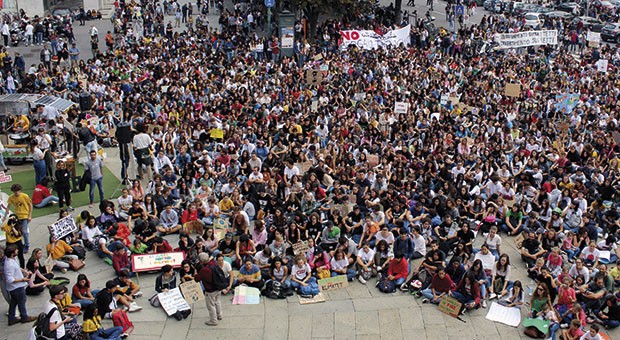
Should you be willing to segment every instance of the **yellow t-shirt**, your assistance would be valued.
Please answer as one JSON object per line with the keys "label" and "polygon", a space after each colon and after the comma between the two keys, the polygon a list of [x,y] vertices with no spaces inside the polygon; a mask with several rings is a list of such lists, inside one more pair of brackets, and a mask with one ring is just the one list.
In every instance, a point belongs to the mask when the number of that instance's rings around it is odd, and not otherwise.
{"label": "yellow t-shirt", "polygon": [[219,202],[219,205],[220,211],[224,212],[228,212],[229,211],[234,207],[234,203],[230,198],[226,197]]}
{"label": "yellow t-shirt", "polygon": [[610,274],[614,280],[620,280],[620,270],[617,266],[609,271]]}
{"label": "yellow t-shirt", "polygon": [[91,333],[95,332],[101,328],[101,318],[99,315],[95,316],[91,319],[84,320],[82,327],[83,327],[83,332],[86,333]]}
{"label": "yellow t-shirt", "polygon": [[72,248],[63,240],[58,240],[60,241],[57,241],[56,245],[52,250],[52,243],[48,244],[46,248],[48,253],[52,255],[52,259],[57,260],[61,258],[67,254],[72,252]]}
{"label": "yellow t-shirt", "polygon": [[[21,240],[22,240],[22,236],[15,237],[13,234],[12,229],[8,224],[4,224],[3,229],[5,233],[6,237],[6,242],[11,244],[16,243]],[[21,228],[21,225],[17,225],[15,228]],[[18,233],[21,230],[17,229]]]}
{"label": "yellow t-shirt", "polygon": [[18,219],[26,219],[30,217],[32,203],[31,199],[28,195],[24,193],[20,193],[19,195],[13,195],[15,194],[9,196],[8,201],[9,207],[13,207],[13,212],[17,215]]}

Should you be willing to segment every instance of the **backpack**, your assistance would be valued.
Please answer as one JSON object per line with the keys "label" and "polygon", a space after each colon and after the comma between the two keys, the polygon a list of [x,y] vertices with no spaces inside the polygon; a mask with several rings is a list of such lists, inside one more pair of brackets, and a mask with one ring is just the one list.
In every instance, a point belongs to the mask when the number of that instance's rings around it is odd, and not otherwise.
{"label": "backpack", "polygon": [[229,279],[227,279],[223,270],[217,265],[212,265],[214,266],[210,266],[210,267],[212,271],[212,281],[211,283],[214,289],[218,290],[222,290],[228,287],[229,283]]}
{"label": "backpack", "polygon": [[261,294],[265,296],[272,299],[285,299],[286,297],[285,291],[282,286],[281,282],[277,281],[268,281],[265,288]]}
{"label": "backpack", "polygon": [[50,320],[53,315],[58,310],[55,306],[47,313],[41,313],[39,314],[35,324],[35,334],[37,340],[41,340],[56,339],[57,337],[57,330],[50,331]]}
{"label": "backpack", "polygon": [[320,290],[317,282],[310,282],[305,286],[301,286],[299,292],[302,297],[308,296],[308,297],[312,296],[312,297],[320,293]]}
{"label": "backpack", "polygon": [[379,282],[377,288],[381,291],[385,293],[392,293],[396,291],[396,285],[394,281],[392,280],[387,279],[387,277],[382,277]]}
{"label": "backpack", "polygon": [[123,310],[112,314],[113,325],[122,327],[123,333],[128,333],[128,334],[132,333],[134,329],[134,325],[133,324],[129,319],[126,312]]}

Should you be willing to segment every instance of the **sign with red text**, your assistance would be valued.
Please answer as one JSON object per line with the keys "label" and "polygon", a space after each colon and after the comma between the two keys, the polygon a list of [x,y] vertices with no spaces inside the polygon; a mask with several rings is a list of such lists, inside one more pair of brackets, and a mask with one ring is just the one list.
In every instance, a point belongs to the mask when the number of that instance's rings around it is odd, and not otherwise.
{"label": "sign with red text", "polygon": [[385,34],[381,35],[374,31],[370,30],[350,30],[340,31],[340,35],[342,39],[340,46],[341,49],[347,49],[350,45],[354,45],[361,49],[370,50],[380,48],[395,47],[401,44],[401,43],[406,46],[410,44],[410,25],[405,26],[405,27],[387,32]]}

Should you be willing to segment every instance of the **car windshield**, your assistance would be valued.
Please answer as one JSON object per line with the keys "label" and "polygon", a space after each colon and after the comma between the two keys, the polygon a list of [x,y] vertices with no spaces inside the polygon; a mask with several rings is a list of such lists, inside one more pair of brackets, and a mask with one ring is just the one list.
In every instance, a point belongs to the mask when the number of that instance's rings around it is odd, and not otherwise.
{"label": "car windshield", "polygon": [[528,20],[538,20],[538,17],[534,15],[525,15],[525,19]]}
{"label": "car windshield", "polygon": [[616,26],[612,24],[608,24],[604,26],[603,29],[613,30],[617,27]]}

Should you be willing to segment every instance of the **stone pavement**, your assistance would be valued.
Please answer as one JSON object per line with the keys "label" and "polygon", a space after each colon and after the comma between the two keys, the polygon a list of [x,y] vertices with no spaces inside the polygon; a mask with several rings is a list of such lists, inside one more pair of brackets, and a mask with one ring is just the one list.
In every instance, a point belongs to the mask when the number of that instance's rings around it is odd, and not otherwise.
{"label": "stone pavement", "polygon": [[[289,297],[285,300],[274,300],[262,298],[259,305],[232,305],[231,295],[222,298],[224,318],[216,328],[204,325],[209,316],[203,301],[194,305],[192,316],[182,321],[167,317],[162,309],[150,307],[147,300],[154,292],[155,274],[140,274],[139,280],[144,296],[137,301],[145,309],[129,315],[135,326],[135,330],[129,339],[235,339],[264,339],[268,340],[287,339],[457,339],[523,339],[522,327],[516,328],[485,320],[487,309],[473,310],[462,317],[463,322],[439,312],[436,306],[429,304],[421,304],[421,300],[399,291],[392,294],[384,294],[374,287],[374,278],[364,285],[356,281],[350,283],[347,288],[325,293],[327,302],[300,306],[298,296]],[[88,276],[94,288],[102,288],[107,280],[113,278],[113,269],[90,252],[87,258],[87,264],[80,272]],[[32,324],[6,327],[7,321],[5,314],[8,307],[2,299],[0,309],[0,339],[22,340],[27,338],[27,333]],[[45,246],[48,234],[46,226],[54,222],[58,216],[50,215],[32,220],[31,226],[32,248]],[[511,256],[513,279],[520,279],[526,286],[534,283],[526,277],[526,270],[511,239],[505,240],[502,250]],[[49,295],[45,292],[37,297],[28,297],[28,309],[31,315],[38,315]],[[120,173],[117,148],[108,148],[105,163],[115,175]],[[71,287],[78,273],[69,271],[65,276],[71,279]],[[620,331],[613,331],[610,338],[620,338]],[[168,239],[174,245],[178,239],[175,235]],[[76,208],[76,214],[88,207]],[[482,243],[480,236],[476,244]],[[13,167],[15,172],[21,167]],[[108,320],[103,325],[111,325]],[[108,198],[112,193],[105,193]]]}

